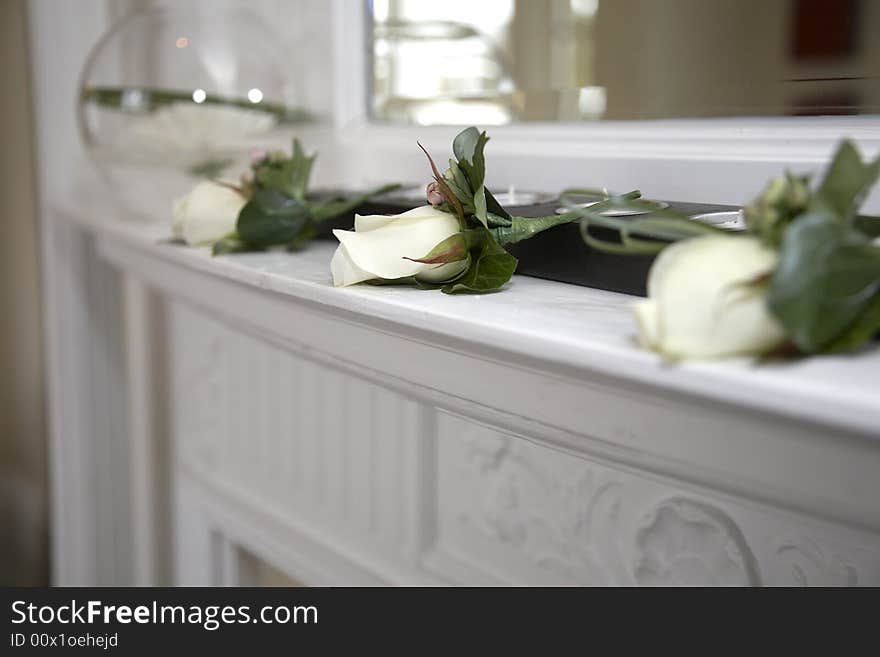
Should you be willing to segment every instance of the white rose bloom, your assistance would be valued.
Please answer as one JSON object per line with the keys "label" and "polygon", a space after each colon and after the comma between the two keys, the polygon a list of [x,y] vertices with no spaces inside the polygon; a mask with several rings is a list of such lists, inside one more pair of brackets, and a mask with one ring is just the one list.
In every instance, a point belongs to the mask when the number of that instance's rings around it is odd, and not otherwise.
{"label": "white rose bloom", "polygon": [[173,208],[173,233],[175,237],[183,240],[193,246],[209,244],[222,238],[235,230],[238,216],[247,199],[232,188],[210,181],[206,181],[199,184],[185,196],[175,201]]}
{"label": "white rose bloom", "polygon": [[659,254],[648,276],[648,299],[638,302],[634,307],[643,345],[672,358],[714,358],[730,356],[759,354],[778,346],[785,338],[784,331],[766,308],[764,290],[744,285],[774,270],[778,259],[777,253],[763,245],[756,237],[712,235],[690,239],[672,245]]}
{"label": "white rose bloom", "polygon": [[441,242],[460,231],[458,220],[454,215],[426,205],[401,214],[388,216],[378,215],[355,217],[355,231],[337,230],[332,231],[340,242],[331,262],[334,286],[346,286],[374,279],[390,280],[412,276],[426,282],[441,282],[449,280],[463,272],[468,266],[467,260],[443,264],[426,264],[412,261],[405,258],[422,258]]}

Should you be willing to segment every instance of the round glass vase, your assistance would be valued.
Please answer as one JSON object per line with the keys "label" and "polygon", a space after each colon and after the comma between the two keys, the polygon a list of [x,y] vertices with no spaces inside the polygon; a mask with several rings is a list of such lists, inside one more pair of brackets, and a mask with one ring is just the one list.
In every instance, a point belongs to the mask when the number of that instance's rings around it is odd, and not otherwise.
{"label": "round glass vase", "polygon": [[281,39],[261,20],[248,10],[213,11],[186,6],[182,8],[164,7],[132,13],[115,23],[94,47],[87,58],[81,78],[78,115],[84,145],[113,192],[134,218],[164,219],[169,217],[173,201],[203,179],[235,180],[247,169],[250,150],[283,147],[296,125],[311,118],[297,101],[293,81],[287,76],[284,61],[287,52]]}

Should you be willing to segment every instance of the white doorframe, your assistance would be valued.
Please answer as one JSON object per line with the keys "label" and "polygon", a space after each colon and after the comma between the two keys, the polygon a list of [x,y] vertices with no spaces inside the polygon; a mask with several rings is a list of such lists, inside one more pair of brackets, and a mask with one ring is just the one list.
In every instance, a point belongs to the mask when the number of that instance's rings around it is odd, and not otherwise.
{"label": "white doorframe", "polygon": [[36,133],[46,361],[50,491],[51,582],[56,585],[105,585],[130,583],[127,473],[124,373],[121,340],[121,293],[116,272],[95,256],[92,238],[60,218],[59,212],[82,165],[83,155],[75,120],[75,106],[81,67],[88,51],[123,5],[101,0],[61,3],[50,0],[33,0],[27,4]]}

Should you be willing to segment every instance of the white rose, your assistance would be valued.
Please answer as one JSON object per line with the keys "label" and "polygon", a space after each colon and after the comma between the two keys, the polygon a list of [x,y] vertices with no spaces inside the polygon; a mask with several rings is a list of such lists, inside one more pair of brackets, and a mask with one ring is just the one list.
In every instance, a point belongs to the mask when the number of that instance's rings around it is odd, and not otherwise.
{"label": "white rose", "polygon": [[648,278],[648,299],[638,302],[634,307],[643,345],[672,358],[713,358],[729,356],[760,354],[777,346],[786,338],[783,330],[766,308],[764,290],[747,284],[774,270],[778,259],[777,253],[753,237],[713,235],[686,240],[672,245],[662,252],[653,265]]}
{"label": "white rose", "polygon": [[355,231],[337,230],[332,231],[340,242],[331,262],[334,286],[350,285],[373,279],[390,280],[413,276],[425,282],[443,282],[451,279],[462,273],[468,266],[467,260],[441,264],[426,264],[412,261],[406,258],[422,258],[441,242],[460,231],[458,219],[453,215],[426,205],[398,215],[385,216],[381,215],[363,216],[355,215]]}
{"label": "white rose", "polygon": [[173,208],[173,233],[176,238],[182,239],[192,246],[209,244],[222,238],[235,230],[238,216],[247,199],[232,188],[210,181],[205,181],[197,185],[189,194],[175,201]]}

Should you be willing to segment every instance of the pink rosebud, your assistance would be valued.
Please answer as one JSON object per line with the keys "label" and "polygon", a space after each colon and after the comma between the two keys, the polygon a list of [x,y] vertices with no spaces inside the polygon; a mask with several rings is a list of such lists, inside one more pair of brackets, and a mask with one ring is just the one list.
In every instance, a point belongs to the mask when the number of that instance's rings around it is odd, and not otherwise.
{"label": "pink rosebud", "polygon": [[267,156],[267,152],[262,149],[251,149],[249,154],[250,156],[250,160],[252,165],[256,165],[265,160]]}
{"label": "pink rosebud", "polygon": [[435,206],[443,203],[446,200],[440,190],[440,185],[435,181],[431,181],[426,188],[426,196],[429,203]]}

